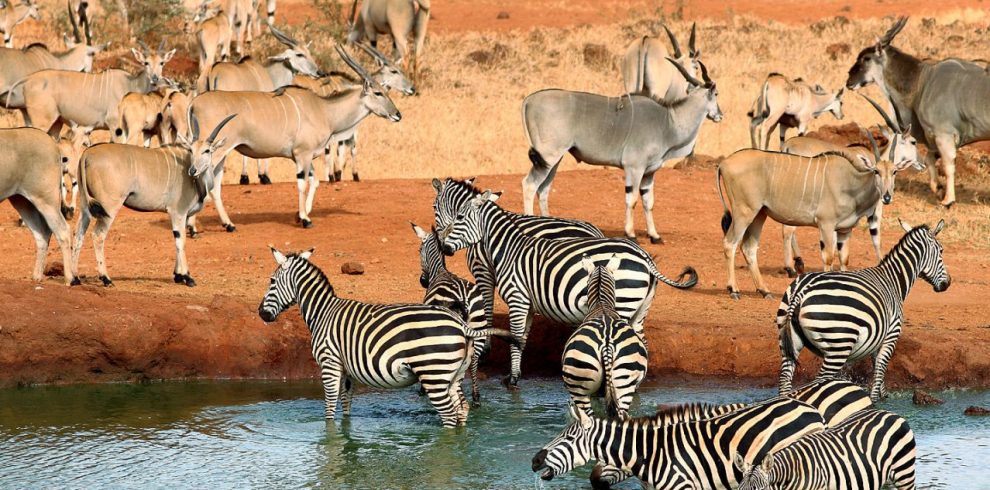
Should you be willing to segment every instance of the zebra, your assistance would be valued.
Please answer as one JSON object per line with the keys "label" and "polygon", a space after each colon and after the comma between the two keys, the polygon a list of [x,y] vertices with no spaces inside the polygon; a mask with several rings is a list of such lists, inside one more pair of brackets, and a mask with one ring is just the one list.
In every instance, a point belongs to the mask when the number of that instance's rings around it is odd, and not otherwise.
{"label": "zebra", "polygon": [[899,490],[913,490],[915,486],[915,438],[908,422],[897,414],[877,409],[869,409],[857,413],[841,424],[802,438],[781,450],[766,455],[760,463],[750,464],[737,454],[734,459],[734,466],[744,474],[739,490],[760,490],[764,489],[795,490],[814,488],[854,488],[864,490],[878,490],[889,483]]}
{"label": "zebra", "polygon": [[271,247],[277,266],[270,280],[270,286],[259,306],[259,315],[267,324],[275,321],[278,315],[296,302],[311,333],[313,355],[320,367],[325,399],[325,418],[334,421],[339,398],[345,415],[349,415],[354,381],[378,388],[401,388],[420,382],[425,389],[428,399],[439,414],[444,428],[466,424],[469,407],[460,388],[468,364],[468,355],[474,341],[491,335],[506,336],[508,331],[471,330],[460,317],[443,307],[419,304],[400,304],[380,305],[363,303],[338,297],[326,275],[309,261],[313,250],[286,255]]}
{"label": "zebra", "polygon": [[664,425],[656,423],[652,417],[624,419],[601,419],[589,416],[572,404],[569,409],[574,420],[555,438],[535,455],[531,467],[544,480],[550,480],[594,459],[606,465],[627,470],[643,482],[656,488],[726,489],[736,487],[743,474],[733,467],[733,454],[743,454],[746,461],[761,460],[767,453],[779,450],[802,437],[824,429],[824,420],[815,408],[788,397],[777,397],[714,418]]}
{"label": "zebra", "polygon": [[575,330],[566,343],[562,356],[562,378],[572,400],[577,407],[592,416],[591,397],[603,391],[608,417],[625,418],[636,390],[645,377],[648,364],[648,357],[644,341],[615,310],[615,275],[619,270],[620,258],[614,254],[605,266],[597,265],[587,256],[582,257],[582,266],[588,275],[587,286],[587,305],[589,310],[582,324]]}
{"label": "zebra", "polygon": [[[484,301],[480,288],[468,281],[447,270],[444,257],[440,249],[441,245],[435,230],[428,233],[414,223],[409,223],[420,240],[420,252],[421,270],[420,283],[426,290],[423,303],[446,307],[461,317],[472,330],[481,330],[485,328]],[[483,339],[473,343],[470,367],[472,383],[472,401],[478,402],[480,398],[477,373],[480,358],[488,349],[488,339]]]}
{"label": "zebra", "polygon": [[518,383],[521,358],[532,322],[532,313],[537,312],[558,322],[578,326],[588,312],[586,293],[587,273],[580,264],[585,254],[595,261],[602,261],[616,253],[622,262],[616,276],[616,310],[644,341],[643,323],[653,299],[658,280],[677,288],[692,288],[697,282],[697,274],[692,267],[686,267],[676,282],[659,273],[651,257],[637,243],[625,239],[583,238],[549,240],[525,235],[515,223],[511,214],[501,209],[495,202],[500,195],[487,191],[465,203],[442,235],[444,253],[450,255],[463,248],[478,244],[494,270],[497,289],[509,308],[510,330],[519,344],[512,353],[512,371],[509,382],[512,386]]}
{"label": "zebra", "polygon": [[907,232],[877,266],[856,271],[811,273],[800,276],[789,286],[779,305],[776,318],[781,356],[779,387],[780,393],[789,393],[799,353],[804,346],[825,360],[815,380],[833,379],[846,364],[871,354],[874,362],[874,375],[870,392],[871,400],[876,401],[887,397],[884,381],[885,373],[901,331],[904,301],[918,276],[931,284],[936,292],[944,292],[951,283],[943,259],[943,248],[936,238],[944,227],[944,220],[940,220],[933,231],[926,225],[913,227],[901,220],[901,226]]}
{"label": "zebra", "polygon": [[[548,239],[589,238],[604,238],[604,234],[592,224],[579,220],[525,215],[507,212],[508,216],[512,219],[523,233],[530,236]],[[461,181],[450,178],[443,180],[433,179],[432,185],[437,195],[434,201],[434,211],[435,225],[438,230],[443,230],[451,224],[459,210],[470,200],[482,194],[481,190],[474,187],[475,177]],[[466,255],[469,269],[482,293],[484,301],[486,328],[492,328],[495,296],[495,271],[490,258],[486,256],[480,244],[468,248]],[[521,373],[521,350],[513,347],[510,351],[510,377],[505,379],[509,387],[514,387]]]}

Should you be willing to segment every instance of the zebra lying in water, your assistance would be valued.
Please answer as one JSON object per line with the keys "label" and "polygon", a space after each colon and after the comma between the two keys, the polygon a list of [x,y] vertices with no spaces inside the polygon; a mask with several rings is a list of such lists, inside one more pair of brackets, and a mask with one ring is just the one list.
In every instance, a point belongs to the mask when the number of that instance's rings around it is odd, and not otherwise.
{"label": "zebra lying in water", "polygon": [[443,307],[419,304],[402,304],[380,305],[363,303],[338,297],[325,274],[309,261],[312,251],[286,255],[271,247],[278,266],[271,277],[271,284],[259,307],[259,316],[266,322],[272,322],[292,304],[298,303],[302,316],[311,331],[313,354],[321,370],[327,420],[334,421],[338,399],[342,401],[344,416],[349,414],[354,381],[378,388],[401,388],[421,382],[431,403],[438,412],[444,428],[466,424],[469,406],[460,388],[474,343],[491,335],[512,337],[506,330],[473,330],[457,315]]}
{"label": "zebra lying in water", "polygon": [[[678,281],[671,280],[659,272],[651,257],[637,244],[626,239],[584,238],[549,240],[526,235],[515,222],[512,214],[501,209],[495,202],[499,195],[487,191],[464,204],[450,225],[442,233],[444,254],[451,255],[461,248],[479,245],[481,253],[489,260],[495,275],[495,283],[500,294],[509,307],[510,330],[519,342],[520,358],[531,326],[533,313],[540,313],[558,322],[573,325],[580,324],[588,312],[586,286],[588,274],[581,265],[582,256],[587,256],[594,260],[604,260],[615,255],[621,260],[615,279],[617,286],[615,294],[618,314],[625,318],[641,338],[645,339],[643,324],[653,299],[658,281],[680,289],[692,288],[697,283],[697,274],[691,266],[684,269]],[[513,371],[509,382],[514,385],[518,382],[517,365],[513,357]]]}
{"label": "zebra lying in water", "polygon": [[937,293],[947,290],[951,282],[943,260],[943,248],[936,238],[945,225],[942,219],[933,230],[926,225],[914,227],[900,221],[906,233],[877,266],[855,271],[810,273],[799,276],[787,289],[779,305],[776,319],[781,357],[779,387],[781,394],[790,391],[794,372],[801,349],[805,346],[825,360],[815,380],[833,379],[845,365],[870,355],[874,358],[875,371],[869,396],[875,401],[886,398],[885,373],[900,334],[903,317],[903,303],[915,281],[920,277],[931,284]]}
{"label": "zebra lying in water", "polygon": [[606,265],[597,264],[586,256],[582,258],[582,266],[588,275],[587,286],[587,304],[589,311],[581,325],[575,330],[566,343],[562,357],[562,378],[574,404],[589,415],[593,415],[591,403],[592,397],[603,391],[608,417],[625,418],[636,391],[647,372],[648,356],[644,340],[615,310],[615,275],[619,268],[620,258],[614,254]]}
{"label": "zebra lying in water", "polygon": [[[441,245],[435,229],[429,233],[411,222],[414,231],[421,241],[420,250],[421,270],[420,283],[426,290],[423,303],[448,308],[462,318],[472,330],[481,330],[485,328],[485,312],[482,292],[476,285],[447,270],[444,256],[440,250]],[[488,349],[488,338],[473,343],[470,365],[472,384],[472,401],[476,402],[480,400],[477,372],[480,358]]]}
{"label": "zebra lying in water", "polygon": [[869,409],[857,413],[843,423],[819,433],[808,435],[779,451],[770,453],[758,463],[750,464],[737,454],[733,462],[744,475],[739,490],[793,490],[835,488],[855,488],[859,490],[878,490],[889,484],[899,490],[913,490],[915,486],[915,437],[906,420],[893,413],[877,409]]}

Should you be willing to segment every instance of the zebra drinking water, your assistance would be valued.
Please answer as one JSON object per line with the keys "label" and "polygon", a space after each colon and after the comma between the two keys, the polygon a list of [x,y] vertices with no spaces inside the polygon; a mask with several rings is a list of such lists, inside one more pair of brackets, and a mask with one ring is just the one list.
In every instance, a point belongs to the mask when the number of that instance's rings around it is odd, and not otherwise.
{"label": "zebra drinking water", "polygon": [[942,245],[935,239],[946,223],[942,219],[933,230],[926,225],[912,227],[901,220],[901,224],[906,233],[877,266],[856,271],[808,273],[798,277],[787,289],[778,308],[776,323],[778,329],[781,358],[779,389],[782,394],[789,392],[799,353],[804,346],[825,360],[815,380],[833,379],[846,364],[873,355],[875,370],[870,393],[873,402],[886,397],[884,382],[885,373],[900,334],[903,317],[903,303],[918,276],[931,284],[936,292],[946,291],[950,284],[950,277],[945,268]]}
{"label": "zebra drinking water", "polygon": [[575,330],[566,343],[562,357],[562,378],[574,404],[589,415],[593,415],[590,398],[603,391],[608,417],[625,418],[636,391],[647,373],[648,357],[644,341],[626,321],[615,310],[615,275],[618,271],[621,259],[614,255],[606,265],[597,265],[588,257],[582,257],[582,265],[588,275],[587,286],[587,304],[589,311],[581,325]]}
{"label": "zebra drinking water", "polygon": [[338,399],[342,401],[344,416],[349,414],[353,383],[358,382],[377,388],[400,388],[421,382],[431,403],[438,412],[444,428],[466,424],[469,407],[460,389],[473,343],[493,334],[503,336],[509,335],[507,331],[471,330],[457,315],[443,307],[419,304],[401,304],[381,305],[364,303],[338,297],[324,272],[309,261],[312,251],[286,255],[271,247],[278,266],[271,277],[271,284],[259,307],[259,316],[266,322],[272,322],[291,305],[298,303],[302,316],[311,332],[313,354],[321,370],[327,420],[334,421]]}
{"label": "zebra drinking water", "polygon": [[616,285],[616,312],[626,319],[640,337],[644,339],[643,324],[652,301],[658,281],[683,289],[694,287],[698,274],[690,267],[685,268],[677,282],[659,273],[651,257],[634,242],[624,239],[603,239],[583,238],[550,240],[524,235],[511,216],[494,202],[499,196],[487,191],[465,203],[443,235],[443,253],[450,255],[463,248],[478,244],[482,254],[488,258],[495,273],[495,283],[500,294],[509,307],[510,330],[520,344],[512,350],[512,371],[509,381],[512,385],[518,384],[521,357],[531,325],[533,313],[539,313],[561,323],[578,325],[588,312],[586,288],[588,274],[581,265],[582,257],[586,255],[594,261],[604,261],[616,254],[621,264],[615,276]]}

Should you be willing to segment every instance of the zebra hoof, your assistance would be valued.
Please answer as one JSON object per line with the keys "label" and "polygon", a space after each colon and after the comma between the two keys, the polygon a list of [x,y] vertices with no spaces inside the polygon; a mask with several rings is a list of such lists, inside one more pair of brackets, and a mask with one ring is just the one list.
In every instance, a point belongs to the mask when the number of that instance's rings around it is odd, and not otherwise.
{"label": "zebra hoof", "polygon": [[480,394],[476,393],[472,393],[472,405],[474,406],[478,406],[481,399]]}
{"label": "zebra hoof", "polygon": [[273,183],[267,174],[263,174],[259,176],[259,182],[263,185],[270,185]]}
{"label": "zebra hoof", "polygon": [[653,244],[664,244],[664,240],[658,235],[659,236],[655,237],[650,236],[650,243]]}
{"label": "zebra hoof", "polygon": [[312,227],[313,225],[312,221],[308,219],[302,219],[301,222],[302,226],[304,229],[308,229]]}
{"label": "zebra hoof", "polygon": [[242,185],[247,185],[250,183],[249,179],[247,175],[241,175],[239,180],[239,184]]}
{"label": "zebra hoof", "polygon": [[511,391],[515,391],[519,389],[518,386],[518,377],[511,375],[503,379],[502,384]]}
{"label": "zebra hoof", "polygon": [[797,274],[803,274],[805,271],[805,264],[802,257],[796,257],[794,261],[794,263]]}
{"label": "zebra hoof", "polygon": [[111,279],[107,276],[102,276],[102,274],[99,278],[105,287],[113,287],[113,283]]}
{"label": "zebra hoof", "polygon": [[72,286],[77,286],[82,284],[80,279],[78,278],[80,277],[73,277],[69,285]]}
{"label": "zebra hoof", "polygon": [[226,232],[231,233],[235,232],[236,230],[236,226],[231,223],[228,223],[223,225]]}
{"label": "zebra hoof", "polygon": [[360,182],[361,179],[360,178],[358,174],[352,174],[352,180],[355,182]]}
{"label": "zebra hoof", "polygon": [[593,470],[589,478],[591,485],[594,490],[608,490],[612,487],[609,482],[601,478],[602,469],[600,465],[596,465]]}
{"label": "zebra hoof", "polygon": [[793,278],[797,277],[798,273],[797,272],[794,268],[789,267],[785,267],[785,271],[788,277],[789,278]]}

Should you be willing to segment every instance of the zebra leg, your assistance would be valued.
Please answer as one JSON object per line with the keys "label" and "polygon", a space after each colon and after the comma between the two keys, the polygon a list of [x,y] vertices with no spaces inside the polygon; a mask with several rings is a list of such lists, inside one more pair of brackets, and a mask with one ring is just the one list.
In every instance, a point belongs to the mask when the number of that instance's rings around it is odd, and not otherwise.
{"label": "zebra leg", "polygon": [[593,469],[590,477],[590,481],[593,489],[598,490],[604,490],[608,489],[612,486],[632,477],[633,473],[608,464],[597,463]]}
{"label": "zebra leg", "polygon": [[742,247],[743,255],[746,260],[751,274],[757,286],[757,292],[767,299],[772,299],[772,295],[764,282],[763,278],[758,266],[757,255],[762,228],[767,216],[766,211],[762,211],[757,214],[755,218],[747,229],[743,237]]}
{"label": "zebra leg", "polygon": [[507,387],[511,389],[516,387],[521,376],[521,365],[522,355],[532,323],[532,317],[529,304],[510,306],[509,318],[510,322],[510,330],[514,337],[519,340],[519,346],[514,345],[510,346],[510,375],[506,382]]}
{"label": "zebra leg", "polygon": [[340,387],[342,383],[341,378],[345,377],[342,366],[332,359],[325,359],[320,363],[321,367],[321,378],[324,388],[325,416],[326,420],[331,421],[335,420],[337,404],[339,397]]}
{"label": "zebra leg", "polygon": [[478,367],[485,342],[478,340],[473,343],[470,363],[472,396],[471,397],[472,401],[476,403],[480,401],[480,395],[478,375]]}
{"label": "zebra leg", "polygon": [[900,326],[894,329],[894,333],[885,338],[874,360],[874,376],[870,392],[870,397],[873,402],[877,402],[887,397],[887,391],[885,385],[885,376],[889,362],[892,357],[897,341],[899,338]]}
{"label": "zebra leg", "polygon": [[850,337],[830,338],[827,345],[820,346],[820,350],[824,353],[823,363],[815,379],[815,382],[831,380],[836,378],[842,370],[851,355],[856,339],[855,335]]}
{"label": "zebra leg", "polygon": [[847,243],[852,231],[850,230],[843,232],[837,232],[837,248],[839,257],[840,269],[842,271],[847,271],[848,269],[849,248]]}
{"label": "zebra leg", "polygon": [[343,385],[341,400],[343,415],[349,417],[351,409],[351,405],[353,397],[353,382],[348,376],[344,375],[340,377]]}
{"label": "zebra leg", "polygon": [[591,417],[594,417],[594,412],[592,406],[592,401],[591,396],[586,393],[580,393],[571,391],[570,395],[573,402],[576,407],[582,410]]}
{"label": "zebra leg", "polygon": [[793,388],[793,378],[797,364],[797,360],[800,353],[804,346],[800,337],[793,332],[793,328],[802,328],[799,326],[795,326],[788,324],[783,325],[778,325],[779,338],[778,342],[781,358],[781,363],[778,381],[779,394],[784,395],[791,392]]}
{"label": "zebra leg", "polygon": [[877,258],[878,263],[882,260],[883,256],[881,246],[881,242],[880,229],[882,221],[882,204],[878,204],[873,214],[868,217],[868,222],[869,230]]}
{"label": "zebra leg", "polygon": [[420,373],[420,380],[426,390],[427,397],[440,416],[443,428],[452,428],[457,426],[461,417],[462,405],[455,395],[456,389],[450,379],[438,379],[436,376],[428,377]]}

